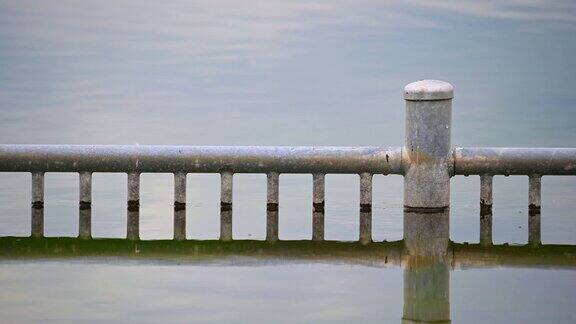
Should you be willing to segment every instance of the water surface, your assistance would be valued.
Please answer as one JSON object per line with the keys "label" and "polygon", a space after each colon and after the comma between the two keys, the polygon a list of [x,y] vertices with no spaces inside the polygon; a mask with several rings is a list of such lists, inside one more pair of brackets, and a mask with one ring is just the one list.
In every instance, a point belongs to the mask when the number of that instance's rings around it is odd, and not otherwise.
{"label": "water surface", "polygon": [[[401,4],[377,1],[179,1],[168,4],[150,1],[123,1],[46,2],[0,1],[0,143],[95,144],[270,145],[403,145],[404,111],[401,92],[405,83],[433,77],[454,84],[453,144],[459,146],[576,146],[576,70],[572,58],[576,56],[576,6],[570,1],[457,2],[412,0]],[[60,262],[2,262],[2,317],[11,321],[63,320],[136,320],[261,321],[294,319],[303,322],[364,320],[399,321],[402,315],[402,270],[328,264],[286,264],[254,266],[160,265],[65,260]],[[574,322],[574,272],[566,270],[508,269],[457,271],[451,273],[451,312],[453,322]],[[542,243],[576,244],[576,179],[569,177],[543,177]],[[528,238],[527,177],[494,178],[494,243],[526,243]],[[94,237],[126,237],[126,174],[94,174],[92,220]],[[354,175],[327,175],[326,239],[355,241],[358,237],[358,177]],[[142,239],[172,238],[172,176],[168,174],[143,174],[141,189],[141,235]],[[265,175],[235,175],[233,235],[238,239],[265,239]],[[282,175],[280,187],[280,239],[310,239],[312,232],[310,175]],[[203,174],[189,176],[187,237],[207,239],[219,237],[219,176]],[[77,174],[46,174],[45,232],[47,236],[77,236]],[[0,173],[0,236],[30,236],[30,174]],[[373,239],[390,241],[402,239],[402,177],[376,175],[374,185]],[[479,242],[479,177],[457,177],[452,180],[451,239],[460,242]]]}

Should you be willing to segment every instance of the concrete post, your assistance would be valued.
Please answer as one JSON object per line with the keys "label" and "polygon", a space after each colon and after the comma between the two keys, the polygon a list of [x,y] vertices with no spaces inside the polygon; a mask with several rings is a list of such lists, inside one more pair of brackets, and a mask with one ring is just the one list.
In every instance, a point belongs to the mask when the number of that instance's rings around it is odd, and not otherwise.
{"label": "concrete post", "polygon": [[91,239],[91,213],[92,191],[92,173],[84,171],[79,173],[79,238],[84,239]]}
{"label": "concrete post", "polygon": [[484,174],[485,175],[480,175],[480,207],[481,213],[491,213],[493,201],[493,176]]}
{"label": "concrete post", "polygon": [[528,229],[529,227],[528,243],[533,246],[537,246],[541,245],[541,175],[529,175],[529,216]]}
{"label": "concrete post", "polygon": [[44,172],[32,172],[32,192],[31,225],[31,237],[44,237]]}
{"label": "concrete post", "polygon": [[278,226],[279,192],[279,173],[271,172],[267,174],[267,215],[266,236],[266,240],[270,242],[276,242],[278,239]]}
{"label": "concrete post", "polygon": [[359,231],[359,240],[361,244],[369,244],[372,240],[371,231],[372,233],[372,195],[373,187],[372,185],[373,175],[369,173],[361,173],[360,176],[360,208]]}
{"label": "concrete post", "polygon": [[481,174],[480,177],[480,246],[489,246],[493,244],[492,239],[492,222],[493,217],[492,213],[493,195],[493,176],[489,174]]}
{"label": "concrete post", "polygon": [[182,241],[186,239],[186,172],[178,172],[174,174],[174,240]]}
{"label": "concrete post", "polygon": [[421,213],[432,212],[441,212],[449,208],[450,200],[450,178],[453,170],[451,154],[451,120],[453,88],[449,83],[435,80],[425,80],[412,83],[406,86],[404,90],[404,98],[406,102],[406,137],[405,150],[403,159],[406,163],[404,181],[404,206],[406,211],[412,211]]}
{"label": "concrete post", "polygon": [[32,190],[31,192],[32,202],[31,204],[33,208],[44,208],[44,172],[32,172]]}
{"label": "concrete post", "polygon": [[31,237],[44,237],[44,172],[32,172],[31,209]]}
{"label": "concrete post", "polygon": [[130,172],[129,174],[128,172],[127,187],[127,239],[132,240],[139,240],[139,208],[140,206],[139,202],[140,194],[140,173]]}
{"label": "concrete post", "polygon": [[321,173],[313,173],[313,222],[312,241],[324,241],[325,217],[325,174]]}
{"label": "concrete post", "polygon": [[437,258],[445,256],[448,251],[450,243],[449,237],[450,233],[449,226],[449,209],[445,209],[444,211],[436,213],[426,212],[404,212],[404,220],[403,224],[404,238],[404,244],[409,256],[421,256]]}
{"label": "concrete post", "polygon": [[220,218],[221,216],[220,225],[220,241],[230,241],[233,239],[232,218],[233,190],[233,172],[221,172],[221,191]]}
{"label": "concrete post", "polygon": [[183,172],[179,172],[174,174],[174,209],[182,210],[186,208],[186,182],[187,174]]}
{"label": "concrete post", "polygon": [[186,182],[187,174],[184,172],[174,173],[174,234],[173,236],[174,240],[186,240]]}
{"label": "concrete post", "polygon": [[541,175],[529,175],[529,210],[535,213],[538,212],[539,214],[541,207]]}

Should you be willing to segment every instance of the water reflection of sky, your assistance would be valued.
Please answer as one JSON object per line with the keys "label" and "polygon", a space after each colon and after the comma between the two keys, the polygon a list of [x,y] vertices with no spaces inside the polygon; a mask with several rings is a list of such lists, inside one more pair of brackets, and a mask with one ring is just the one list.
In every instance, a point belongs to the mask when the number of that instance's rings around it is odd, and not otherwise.
{"label": "water reflection of sky", "polygon": [[[51,321],[58,322],[76,322],[80,320],[122,322],[126,320],[140,322],[309,322],[338,322],[347,323],[351,321],[399,323],[403,315],[403,271],[399,268],[378,268],[359,266],[311,263],[255,266],[226,266],[142,264],[126,262],[65,262],[51,261],[42,263],[18,262],[1,264],[0,279],[4,293],[0,295],[0,312],[5,320],[23,322]],[[450,302],[452,323],[511,323],[573,322],[575,318],[571,311],[574,307],[573,289],[576,272],[572,271],[532,269],[481,269],[450,272]]]}
{"label": "water reflection of sky", "polygon": [[378,1],[295,1],[186,1],[170,4],[137,1],[111,2],[3,2],[0,6],[0,36],[2,133],[3,143],[129,143],[190,144],[394,144],[402,142],[402,105],[399,94],[404,83],[428,77],[450,80],[457,88],[454,137],[457,144],[500,145],[504,141],[513,145],[569,145],[574,143],[574,69],[571,59],[575,53],[576,7],[569,1],[535,1],[441,2],[409,1],[402,4]]}

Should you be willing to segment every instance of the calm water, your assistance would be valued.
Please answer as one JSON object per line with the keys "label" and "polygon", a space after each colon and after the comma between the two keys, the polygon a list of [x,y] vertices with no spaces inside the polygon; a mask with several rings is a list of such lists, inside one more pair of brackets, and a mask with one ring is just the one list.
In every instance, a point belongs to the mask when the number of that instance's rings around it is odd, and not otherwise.
{"label": "calm water", "polygon": [[[0,0],[0,143],[258,145],[402,145],[404,114],[401,92],[404,85],[417,79],[434,78],[454,83],[453,145],[461,146],[576,146],[576,5],[569,1],[464,2],[460,3],[412,1],[401,4],[372,1],[181,1],[169,5],[151,1],[32,2]],[[63,320],[206,321],[367,321],[400,322],[403,300],[402,269],[318,263],[294,264],[287,262],[249,266],[232,264],[154,264],[123,261],[65,260],[54,262],[1,262],[0,318],[10,321]],[[505,269],[455,271],[450,273],[450,311],[453,322],[574,322],[576,277],[572,270]],[[576,178],[547,176],[543,180],[542,243],[576,244]],[[527,243],[527,177],[495,177],[494,242]],[[126,174],[94,174],[92,231],[95,237],[122,237],[126,236]],[[353,240],[358,238],[358,176],[327,175],[326,239]],[[141,189],[141,235],[142,239],[172,238],[172,175],[143,174]],[[47,236],[77,236],[77,174],[46,174],[45,232]],[[282,175],[281,180],[280,239],[307,239],[311,237],[311,175]],[[217,238],[219,229],[219,177],[205,174],[188,176],[188,238]],[[236,175],[234,191],[234,238],[265,238],[265,175]],[[30,174],[0,173],[0,236],[30,234]],[[402,239],[402,177],[376,175],[374,185],[373,237],[378,241]],[[453,241],[479,242],[479,178],[455,177],[453,184],[450,230]]]}

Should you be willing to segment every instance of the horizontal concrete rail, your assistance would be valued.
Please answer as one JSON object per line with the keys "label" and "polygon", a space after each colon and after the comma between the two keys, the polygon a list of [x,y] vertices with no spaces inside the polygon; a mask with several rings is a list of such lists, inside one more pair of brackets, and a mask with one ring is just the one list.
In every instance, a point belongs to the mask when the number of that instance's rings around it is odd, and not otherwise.
{"label": "horizontal concrete rail", "polygon": [[[410,161],[402,153],[402,147],[327,147],[217,146],[171,146],[131,145],[0,145],[0,172],[113,172],[136,173],[219,173],[223,172],[242,173],[301,173],[312,174],[316,173],[331,174],[403,174]],[[454,175],[576,175],[576,148],[455,148],[453,152],[454,164]]]}
{"label": "horizontal concrete rail", "polygon": [[576,148],[457,148],[453,150],[454,162],[454,174],[457,175],[563,175],[576,175]]}
{"label": "horizontal concrete rail", "polygon": [[402,174],[402,149],[398,147],[288,147],[256,146],[194,146],[86,145],[0,145],[0,172],[114,172],[137,173],[219,173],[223,172],[242,173],[309,173],[359,174],[363,173],[382,174]]}
{"label": "horizontal concrete rail", "polygon": [[[326,174],[359,174],[359,242],[366,245],[372,242],[372,204],[373,176],[380,174],[396,174],[404,176],[404,210],[409,216],[405,216],[404,237],[418,239],[422,237],[421,233],[439,233],[443,242],[447,242],[449,230],[440,222],[446,222],[450,205],[450,178],[455,175],[480,175],[480,241],[482,246],[492,246],[493,175],[527,175],[529,179],[528,216],[528,241],[532,247],[541,245],[541,207],[542,175],[576,175],[576,148],[453,148],[451,139],[453,86],[446,82],[435,80],[424,80],[411,83],[404,88],[406,115],[404,147],[336,147],[210,146],[93,145],[0,145],[0,172],[31,172],[31,236],[37,238],[44,236],[44,185],[46,172],[75,172],[79,174],[79,238],[91,239],[92,174],[96,172],[127,173],[127,239],[139,241],[140,173],[172,173],[174,177],[174,240],[181,241],[186,240],[186,182],[188,173],[219,173],[221,178],[220,201],[220,241],[233,241],[233,214],[234,173],[252,173],[267,174],[266,222],[266,237],[269,242],[278,242],[280,174],[312,174],[312,241],[323,241],[325,236]],[[435,253],[437,245],[444,250],[444,245],[423,243],[412,247],[426,246]],[[410,219],[422,220],[409,227]]]}

